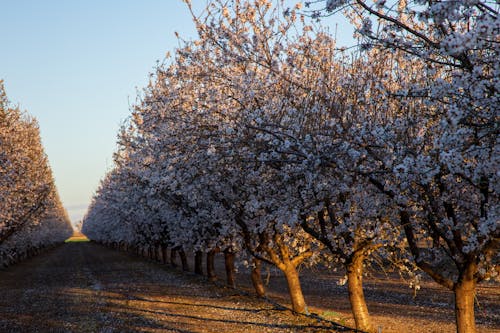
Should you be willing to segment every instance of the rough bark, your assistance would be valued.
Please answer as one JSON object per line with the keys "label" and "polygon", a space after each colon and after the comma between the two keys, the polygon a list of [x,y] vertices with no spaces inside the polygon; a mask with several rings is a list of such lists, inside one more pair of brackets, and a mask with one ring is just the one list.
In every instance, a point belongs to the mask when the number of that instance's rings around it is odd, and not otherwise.
{"label": "rough bark", "polygon": [[202,263],[203,258],[203,254],[201,251],[197,251],[195,252],[194,265],[195,265],[194,269],[195,273],[201,275],[203,274]]}
{"label": "rough bark", "polygon": [[[477,282],[475,275],[477,268],[477,264],[472,261],[464,266],[460,261],[455,261],[456,267],[461,267],[460,270],[458,282],[455,282],[444,274],[440,267],[435,267],[423,260],[420,260],[420,251],[411,226],[409,215],[406,211],[400,212],[401,221],[409,246],[411,252],[416,261],[417,266],[425,272],[439,284],[449,289],[454,291],[455,299],[455,312],[457,333],[476,333],[474,306],[475,291]],[[448,247],[452,253],[460,252],[462,247],[461,240],[457,238],[457,241],[447,241]],[[454,212],[448,206],[448,214],[453,216]]]}
{"label": "rough bark", "polygon": [[348,281],[348,290],[350,303],[356,326],[356,329],[367,332],[376,332],[372,324],[364,296],[362,280],[363,278],[363,266],[364,256],[360,253],[354,253],[352,258],[346,265]]}
{"label": "rough bark", "polygon": [[473,273],[473,267],[468,267],[465,273],[461,277],[460,281],[454,286],[455,302],[455,313],[456,317],[457,333],[475,333],[476,331],[474,308],[474,304],[476,283]]}
{"label": "rough bark", "polygon": [[225,250],[224,252],[225,264],[225,268],[227,281],[227,285],[233,288],[235,287],[235,266],[234,262],[235,254],[229,250]]}
{"label": "rough bark", "polygon": [[207,253],[206,258],[206,262],[207,276],[211,281],[215,281],[217,278],[215,271],[215,250],[211,250]]}
{"label": "rough bark", "polygon": [[254,258],[253,261],[253,266],[251,272],[251,277],[252,283],[258,296],[260,297],[264,297],[265,295],[265,289],[261,276],[261,261],[258,259]]}
{"label": "rough bark", "polygon": [[292,304],[293,311],[300,313],[304,313],[308,314],[308,310],[303,296],[297,267],[306,259],[312,256],[313,252],[309,250],[294,256],[289,250],[288,246],[284,244],[283,240],[279,234],[275,234],[273,237],[274,242],[279,252],[268,246],[269,242],[265,234],[263,234],[262,239],[261,248],[266,252],[269,257],[271,262],[279,268],[284,273],[286,280]]}
{"label": "rough bark", "polygon": [[299,276],[298,272],[295,266],[291,264],[288,264],[283,271],[287,281],[287,284],[292,303],[292,308],[294,312],[300,313],[304,313],[308,314],[309,313],[306,305],[300,283]]}

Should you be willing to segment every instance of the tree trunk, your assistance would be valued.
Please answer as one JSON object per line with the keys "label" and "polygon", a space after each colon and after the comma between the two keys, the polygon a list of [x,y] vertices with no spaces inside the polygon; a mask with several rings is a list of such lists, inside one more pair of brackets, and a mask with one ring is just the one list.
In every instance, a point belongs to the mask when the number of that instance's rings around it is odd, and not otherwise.
{"label": "tree trunk", "polygon": [[161,262],[161,254],[160,247],[161,246],[157,245],[154,247],[155,255],[155,261],[157,262]]}
{"label": "tree trunk", "polygon": [[158,247],[155,245],[154,244],[151,248],[151,256],[153,261],[157,261],[158,259]]}
{"label": "tree trunk", "polygon": [[176,266],[177,268],[176,260],[177,250],[176,248],[172,248],[170,252],[170,262],[171,266],[175,268]]}
{"label": "tree trunk", "polygon": [[373,327],[364,296],[362,280],[363,278],[363,266],[364,256],[360,253],[354,253],[350,262],[348,261],[346,265],[348,284],[348,290],[350,303],[356,326],[356,329],[367,332],[375,332],[374,327]]}
{"label": "tree trunk", "polygon": [[162,261],[163,263],[163,255],[162,248],[164,248],[160,245],[158,245],[156,249],[157,259],[157,261],[161,263]]}
{"label": "tree trunk", "polygon": [[189,267],[186,255],[184,250],[182,249],[180,250],[179,251],[179,255],[181,260],[182,266],[183,271],[189,271]]}
{"label": "tree trunk", "polygon": [[194,261],[195,267],[194,269],[196,274],[203,275],[202,264],[203,257],[203,253],[200,251],[196,251]]}
{"label": "tree trunk", "polygon": [[215,262],[214,264],[215,258],[215,252],[214,250],[210,250],[207,254],[206,257],[206,261],[207,277],[208,277],[210,281],[214,281],[217,279],[215,271]]}
{"label": "tree trunk", "polygon": [[235,287],[235,266],[234,262],[235,254],[229,250],[225,250],[224,252],[225,264],[225,268],[227,280],[227,285],[233,288]]}
{"label": "tree trunk", "polygon": [[456,284],[454,289],[455,299],[455,313],[456,317],[457,333],[475,333],[476,331],[474,309],[475,288],[476,283],[473,277],[468,278],[464,278]]}
{"label": "tree trunk", "polygon": [[166,246],[162,246],[162,256],[163,264],[167,264],[168,261],[167,256],[167,250]]}
{"label": "tree trunk", "polygon": [[309,314],[303,295],[301,288],[298,271],[291,263],[285,266],[284,272],[286,278],[290,296],[292,303],[292,307],[294,312]]}
{"label": "tree trunk", "polygon": [[251,273],[251,277],[252,283],[255,289],[258,296],[260,297],[264,297],[265,295],[265,290],[264,285],[262,281],[261,274],[261,261],[258,259],[254,258],[253,261],[253,265]]}

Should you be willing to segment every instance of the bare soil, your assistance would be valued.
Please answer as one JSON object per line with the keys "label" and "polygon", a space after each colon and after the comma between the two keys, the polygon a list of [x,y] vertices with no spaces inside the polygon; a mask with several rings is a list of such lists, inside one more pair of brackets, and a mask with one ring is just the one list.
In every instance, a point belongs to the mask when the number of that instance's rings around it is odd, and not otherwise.
{"label": "bare soil", "polygon": [[108,249],[96,244],[87,242],[69,242],[43,254],[0,272],[0,332],[186,332],[335,332],[348,331],[327,322],[296,315],[283,308],[228,288],[219,287],[194,274],[184,273],[164,265],[148,262],[141,258]]}
{"label": "bare soil", "polygon": [[[396,274],[372,274],[364,279],[364,291],[370,313],[376,328],[382,333],[437,333],[456,332],[454,312],[454,297],[452,292],[442,287],[430,279],[423,277],[420,290],[416,291],[409,287],[408,281],[404,281]],[[302,288],[310,311],[314,314],[350,327],[356,327],[351,312],[346,285],[341,286],[337,283],[343,276],[328,269],[314,268],[312,269],[302,269],[300,276]],[[500,284],[496,282],[486,282],[479,284],[477,289],[475,315],[478,332],[485,333],[500,333]],[[267,290],[267,295],[272,299],[287,307],[291,307],[287,293],[286,281],[279,269],[263,266],[262,273],[264,281],[268,281]],[[253,292],[249,274],[245,268],[241,268],[238,277],[238,288]],[[216,261],[216,269],[222,281],[224,277],[224,263],[220,254]]]}
{"label": "bare soil", "polygon": [[[224,287],[223,255],[216,255],[216,270],[219,277],[215,284],[203,278],[166,265],[157,264],[129,254],[111,250],[79,238],[32,259],[0,272],[0,332],[259,332],[351,332],[354,331],[318,318],[324,318],[352,328],[354,324],[350,311],[346,287],[336,284],[340,275],[325,269],[310,269],[301,271],[301,282],[309,308],[316,318],[295,315],[284,307],[290,307],[284,278],[277,269],[263,268],[263,278],[268,281],[267,291],[270,301],[254,298],[247,268],[239,268],[236,290]],[[380,332],[386,333],[423,332],[455,332],[452,293],[426,279],[422,284],[422,289],[416,293],[396,276],[389,277],[368,277],[365,282],[365,295],[374,321]],[[486,283],[478,287],[476,316],[479,332],[500,332],[500,284]]]}

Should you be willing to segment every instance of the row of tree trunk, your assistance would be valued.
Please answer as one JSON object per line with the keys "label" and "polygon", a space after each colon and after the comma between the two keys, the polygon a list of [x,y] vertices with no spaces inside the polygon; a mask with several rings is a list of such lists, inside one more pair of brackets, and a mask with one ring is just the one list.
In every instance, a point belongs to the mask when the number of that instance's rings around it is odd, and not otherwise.
{"label": "row of tree trunk", "polygon": [[[190,271],[187,254],[182,248],[178,247],[170,248],[163,246],[133,246],[126,243],[118,243],[115,242],[102,244],[118,250],[136,254],[147,259],[169,265],[173,267],[179,267],[179,260],[183,271]],[[236,286],[235,263],[235,253],[229,250],[223,251],[224,259],[224,264],[226,276],[226,285],[233,288]],[[261,276],[261,261],[254,258],[250,276],[257,295],[261,297],[265,296],[265,288]],[[218,279],[215,268],[215,260],[216,254],[222,252],[218,249],[214,249],[206,253],[205,264],[206,275],[209,280],[214,281]],[[205,254],[201,251],[194,252],[194,273],[200,275],[204,275],[203,264],[203,256]]]}
{"label": "row of tree trunk", "polygon": [[13,265],[31,258],[36,256],[40,254],[61,244],[52,244],[50,245],[45,245],[37,247],[32,247],[18,251],[10,251],[7,253],[0,254],[0,268],[6,268]]}

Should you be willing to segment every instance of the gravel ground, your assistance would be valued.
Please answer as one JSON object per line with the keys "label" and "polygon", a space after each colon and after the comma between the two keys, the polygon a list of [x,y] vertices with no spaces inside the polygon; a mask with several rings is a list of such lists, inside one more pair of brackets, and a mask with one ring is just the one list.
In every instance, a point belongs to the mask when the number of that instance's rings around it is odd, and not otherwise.
{"label": "gravel ground", "polygon": [[234,290],[209,283],[203,278],[123,253],[107,249],[97,244],[86,242],[75,242],[66,244],[0,272],[0,332],[212,332],[332,332],[347,331],[328,322],[295,315],[283,308]]}

